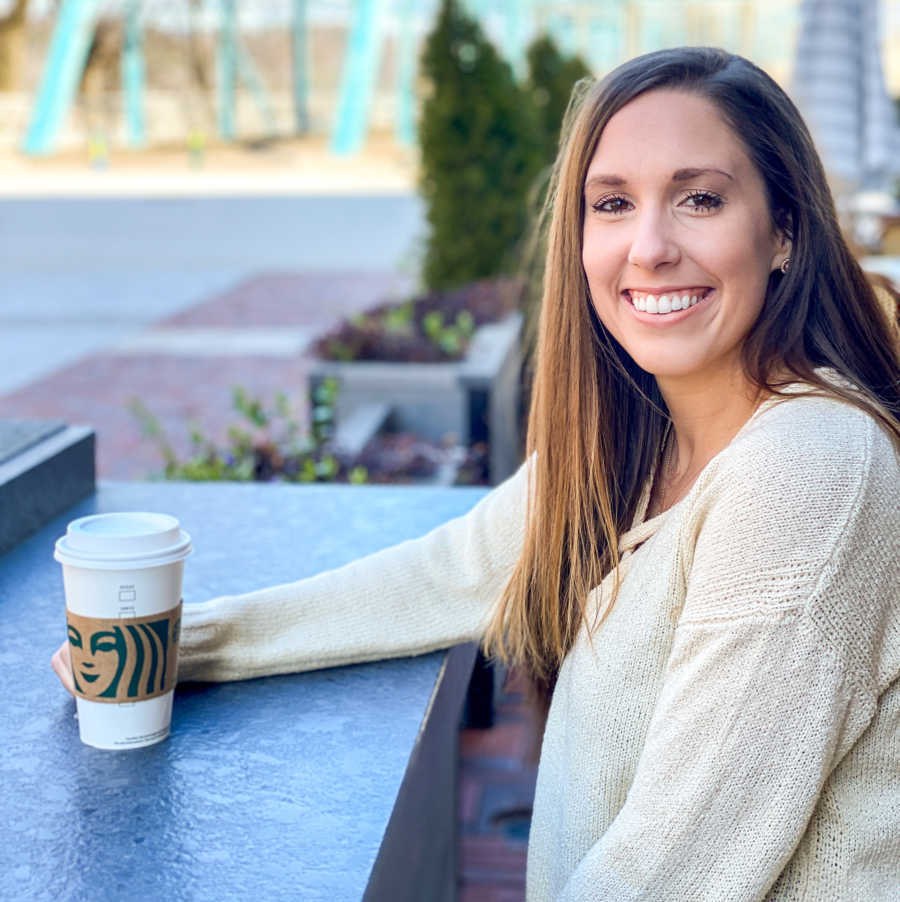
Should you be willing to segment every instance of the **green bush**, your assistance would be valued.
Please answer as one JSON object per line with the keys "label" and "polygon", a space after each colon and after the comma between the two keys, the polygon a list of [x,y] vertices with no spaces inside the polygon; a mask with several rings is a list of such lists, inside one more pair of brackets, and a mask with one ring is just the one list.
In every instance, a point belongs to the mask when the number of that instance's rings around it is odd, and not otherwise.
{"label": "green bush", "polygon": [[527,48],[528,73],[526,86],[535,110],[540,129],[542,157],[546,166],[552,164],[557,154],[561,126],[569,103],[573,88],[578,81],[592,75],[591,70],[579,55],[567,57],[561,53],[553,39],[547,35],[540,35]]}
{"label": "green bush", "polygon": [[528,193],[541,167],[540,132],[527,92],[516,83],[510,66],[500,58],[476,21],[465,14],[457,0],[443,0],[435,27],[429,35],[423,55],[423,73],[431,90],[424,103],[419,129],[422,172],[421,192],[426,203],[430,231],[423,268],[424,283],[429,290],[438,290],[513,271],[517,264],[515,252],[525,234],[528,217]]}

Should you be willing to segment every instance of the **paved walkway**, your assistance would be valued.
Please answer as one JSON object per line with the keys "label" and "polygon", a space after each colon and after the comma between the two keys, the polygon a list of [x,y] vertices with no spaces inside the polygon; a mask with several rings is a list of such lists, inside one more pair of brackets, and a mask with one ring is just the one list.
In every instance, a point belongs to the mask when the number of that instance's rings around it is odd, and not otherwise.
{"label": "paved walkway", "polygon": [[[155,323],[260,273],[414,272],[424,224],[423,206],[416,196],[375,194],[363,196],[126,197],[0,200],[0,270],[3,274],[3,302],[0,307],[0,394],[6,394],[88,354],[117,344]],[[312,307],[322,307],[331,301],[328,290],[308,301]],[[254,333],[250,339],[258,344],[267,336]]]}
{"label": "paved walkway", "polygon": [[128,408],[137,399],[159,420],[181,457],[190,451],[189,431],[193,428],[221,443],[229,427],[241,420],[232,408],[232,389],[239,385],[271,406],[278,391],[291,395],[299,421],[305,421],[305,386],[308,358],[304,353],[313,339],[342,317],[370,306],[374,298],[401,297],[412,287],[408,278],[381,272],[274,273],[245,278],[234,287],[79,360],[0,397],[0,417],[62,419],[71,424],[93,426],[98,436],[98,477],[120,480],[143,479],[161,472],[164,461],[158,448],[143,438],[138,420]]}
{"label": "paved walkway", "polygon": [[[141,479],[160,471],[164,462],[156,447],[142,438],[137,419],[127,410],[130,399],[137,398],[157,416],[182,454],[189,450],[188,422],[220,441],[237,417],[231,410],[231,388],[239,385],[271,404],[276,391],[286,391],[294,400],[298,417],[305,416],[304,388],[310,341],[339,318],[385,298],[401,296],[412,287],[408,277],[380,272],[282,272],[244,277],[234,285],[194,305],[156,321],[108,346],[0,395],[0,417],[56,419],[93,426],[98,436],[98,474],[101,479]],[[487,730],[464,729],[460,734],[459,858],[460,902],[520,902],[524,897],[525,848],[536,767],[529,760],[531,733],[521,689],[514,680],[498,699],[496,726]]]}

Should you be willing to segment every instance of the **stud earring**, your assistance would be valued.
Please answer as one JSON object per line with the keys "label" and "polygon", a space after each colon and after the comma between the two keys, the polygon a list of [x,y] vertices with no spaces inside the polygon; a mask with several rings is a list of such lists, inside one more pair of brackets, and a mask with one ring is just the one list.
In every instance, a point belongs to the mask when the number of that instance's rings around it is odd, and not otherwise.
{"label": "stud earring", "polygon": [[787,273],[790,267],[790,259],[788,256],[782,263],[779,268],[782,273],[785,274]]}

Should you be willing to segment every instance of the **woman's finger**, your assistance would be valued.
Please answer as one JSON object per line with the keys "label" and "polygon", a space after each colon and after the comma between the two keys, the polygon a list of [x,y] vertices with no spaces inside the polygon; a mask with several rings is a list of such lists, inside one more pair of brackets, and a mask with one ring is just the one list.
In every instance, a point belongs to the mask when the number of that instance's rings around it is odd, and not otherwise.
{"label": "woman's finger", "polygon": [[74,696],[75,690],[68,641],[64,641],[51,658],[51,665],[66,690]]}

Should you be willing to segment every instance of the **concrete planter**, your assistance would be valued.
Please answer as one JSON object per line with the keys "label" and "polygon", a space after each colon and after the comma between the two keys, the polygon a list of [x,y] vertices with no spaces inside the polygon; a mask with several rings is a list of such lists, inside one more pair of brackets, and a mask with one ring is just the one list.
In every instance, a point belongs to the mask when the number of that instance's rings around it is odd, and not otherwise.
{"label": "concrete planter", "polygon": [[70,426],[58,421],[0,420],[0,555],[77,501],[93,493],[95,486],[95,438],[93,430],[84,427]]}
{"label": "concrete planter", "polygon": [[378,404],[389,404],[393,428],[414,433],[437,442],[450,436],[465,444],[489,440],[491,481],[496,484],[514,471],[520,461],[518,424],[521,314],[513,313],[500,322],[483,325],[476,330],[465,358],[449,363],[344,362],[318,360],[313,362],[309,375],[311,389],[327,377],[335,378],[340,386],[336,410],[337,427],[358,409]]}

